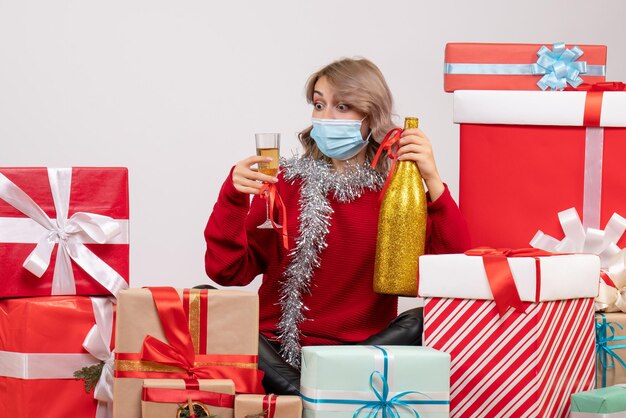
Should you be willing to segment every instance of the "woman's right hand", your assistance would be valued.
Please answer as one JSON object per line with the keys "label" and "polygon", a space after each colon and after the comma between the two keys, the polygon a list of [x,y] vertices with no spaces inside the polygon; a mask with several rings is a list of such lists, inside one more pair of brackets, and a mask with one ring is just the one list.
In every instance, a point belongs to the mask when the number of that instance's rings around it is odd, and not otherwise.
{"label": "woman's right hand", "polygon": [[253,168],[252,166],[258,163],[272,161],[272,158],[253,155],[236,163],[232,173],[232,180],[235,187],[239,192],[249,194],[259,194],[262,186],[262,182],[270,183],[274,183],[279,180],[275,177],[270,176],[259,172],[257,168]]}

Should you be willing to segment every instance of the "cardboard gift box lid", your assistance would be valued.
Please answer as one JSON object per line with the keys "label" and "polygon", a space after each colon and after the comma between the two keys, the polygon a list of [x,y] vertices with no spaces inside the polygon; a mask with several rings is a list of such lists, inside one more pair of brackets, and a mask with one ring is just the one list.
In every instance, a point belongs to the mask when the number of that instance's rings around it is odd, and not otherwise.
{"label": "cardboard gift box lid", "polygon": [[[569,75],[574,79],[580,77],[586,84],[605,81],[607,47],[603,45],[574,45],[553,44],[471,43],[447,43],[445,50],[444,77],[444,90],[449,93],[458,90],[540,90],[538,83],[544,76],[546,71],[551,72],[551,58],[556,58],[570,70]],[[540,60],[540,54],[550,58]]]}
{"label": "cardboard gift box lid", "polygon": [[[545,257],[509,257],[508,261],[515,283],[522,301],[532,302],[596,297],[598,293],[598,283],[600,272],[600,261],[598,255],[576,254]],[[424,255],[419,258],[419,296],[424,297],[433,297],[489,300],[493,299],[482,258],[478,256],[470,256],[463,254],[448,254],[444,255]]]}
{"label": "cardboard gift box lid", "polygon": [[[479,91],[463,90],[454,92],[453,118],[455,123],[480,124],[533,125],[568,126],[584,126],[585,105],[588,92],[582,91],[567,91],[553,92],[531,91]],[[600,127],[626,127],[626,92],[622,91],[603,91],[600,121]]]}

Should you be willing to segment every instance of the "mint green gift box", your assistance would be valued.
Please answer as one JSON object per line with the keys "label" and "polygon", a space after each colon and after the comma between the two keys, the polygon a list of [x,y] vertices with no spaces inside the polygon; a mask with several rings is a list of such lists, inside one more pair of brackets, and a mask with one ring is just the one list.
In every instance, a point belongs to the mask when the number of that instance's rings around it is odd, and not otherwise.
{"label": "mint green gift box", "polygon": [[[381,416],[416,417],[418,412],[420,418],[449,418],[450,355],[428,347],[406,346],[311,346],[302,348],[301,377],[301,392],[304,408],[303,418],[352,418],[358,410],[358,417]],[[394,409],[397,415],[393,415]]]}
{"label": "mint green gift box", "polygon": [[626,418],[626,386],[622,385],[616,385],[589,391],[576,393],[571,396],[571,405],[572,411],[569,418]]}

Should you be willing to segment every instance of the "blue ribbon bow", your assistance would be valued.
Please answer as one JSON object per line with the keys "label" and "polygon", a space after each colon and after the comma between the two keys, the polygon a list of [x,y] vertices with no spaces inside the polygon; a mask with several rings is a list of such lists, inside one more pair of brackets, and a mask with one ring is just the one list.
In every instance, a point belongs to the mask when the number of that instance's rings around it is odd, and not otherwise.
{"label": "blue ribbon bow", "polygon": [[626,363],[613,350],[624,348],[626,348],[626,344],[614,344],[610,346],[607,344],[610,342],[626,341],[626,336],[619,337],[615,336],[615,325],[621,330],[624,328],[619,323],[611,322],[607,322],[604,314],[600,313],[602,320],[601,322],[596,319],[596,354],[599,358],[598,367],[602,367],[602,387],[606,387],[606,369],[615,368],[615,359],[626,369]]}
{"label": "blue ribbon bow", "polygon": [[[412,401],[404,401],[400,399],[407,395],[420,392],[412,391],[407,391],[399,393],[390,399],[388,399],[389,395],[388,374],[388,355],[386,350],[378,346],[373,346],[383,352],[383,373],[376,371],[371,373],[369,383],[370,387],[378,399],[377,401],[368,401],[354,412],[353,418],[357,418],[362,411],[368,409],[370,410],[366,417],[369,418],[376,417],[379,412],[382,412],[382,418],[401,418],[397,408],[398,407],[406,408],[414,414],[415,418],[419,418],[419,413],[408,403]],[[379,378],[382,384],[382,392],[375,387],[374,382],[375,377]]]}
{"label": "blue ribbon bow", "polygon": [[584,82],[579,74],[587,73],[587,65],[586,61],[574,62],[583,55],[583,51],[578,46],[574,46],[572,49],[566,48],[564,43],[555,43],[552,50],[545,46],[542,46],[537,53],[538,59],[536,63],[532,65],[532,71],[534,75],[544,75],[536,84],[543,90],[550,88],[553,90],[564,89],[568,83],[573,87],[577,87]]}

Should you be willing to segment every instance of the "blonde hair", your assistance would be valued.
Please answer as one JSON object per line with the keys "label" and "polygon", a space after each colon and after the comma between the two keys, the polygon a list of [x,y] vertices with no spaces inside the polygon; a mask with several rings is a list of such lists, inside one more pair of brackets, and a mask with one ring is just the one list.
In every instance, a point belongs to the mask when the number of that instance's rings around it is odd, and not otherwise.
{"label": "blonde hair", "polygon": [[[366,115],[371,131],[371,139],[368,143],[366,153],[368,160],[372,161],[380,143],[387,132],[395,127],[391,119],[392,115],[393,99],[389,88],[379,68],[372,62],[364,58],[356,59],[344,58],[327,65],[310,76],[306,84],[306,98],[309,103],[313,103],[313,96],[315,85],[320,78],[325,77],[330,84],[336,89],[337,93],[349,103],[352,108]],[[330,161],[319,149],[310,134],[313,126],[310,126],[299,133],[299,138],[304,148],[304,156],[316,159],[324,159]],[[385,174],[389,168],[388,158],[384,154],[379,160],[375,168]]]}

